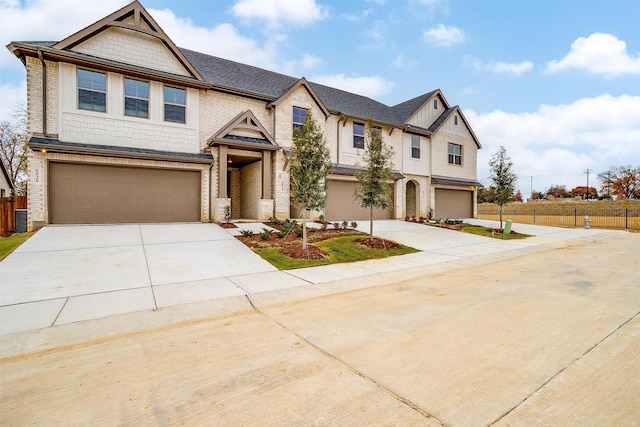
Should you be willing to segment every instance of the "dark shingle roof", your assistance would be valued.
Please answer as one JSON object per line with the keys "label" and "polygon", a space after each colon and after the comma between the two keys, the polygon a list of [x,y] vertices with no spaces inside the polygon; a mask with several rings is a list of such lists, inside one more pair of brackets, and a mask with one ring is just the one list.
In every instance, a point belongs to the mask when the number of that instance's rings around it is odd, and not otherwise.
{"label": "dark shingle roof", "polygon": [[429,92],[394,106],[393,109],[398,116],[402,122],[406,122],[414,112],[424,104],[434,94],[439,90],[436,90]]}
{"label": "dark shingle roof", "polygon": [[432,133],[436,131],[453,112],[454,111],[459,107],[457,106],[453,106],[455,107],[451,107],[444,111],[428,129]]}
{"label": "dark shingle roof", "polygon": [[[270,98],[277,99],[300,79],[248,65],[181,48],[181,51],[207,82],[231,88],[263,95]],[[331,111],[365,119],[370,117],[375,121],[390,124],[403,124],[405,119],[398,112],[405,113],[403,108],[391,107],[367,97],[327,86],[317,83],[309,82],[313,89],[327,108]],[[418,107],[435,92],[431,92],[422,96],[426,99],[416,107]],[[398,105],[405,107],[412,101]]]}

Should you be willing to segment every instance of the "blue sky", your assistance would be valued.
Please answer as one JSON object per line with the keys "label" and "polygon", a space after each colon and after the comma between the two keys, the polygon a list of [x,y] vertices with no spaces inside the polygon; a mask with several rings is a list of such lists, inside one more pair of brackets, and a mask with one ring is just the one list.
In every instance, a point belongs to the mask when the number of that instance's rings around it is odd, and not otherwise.
{"label": "blue sky", "polygon": [[[586,169],[599,173],[614,165],[640,163],[640,1],[491,1],[395,0],[145,0],[141,2],[177,45],[356,92],[391,105],[440,87],[450,104],[460,105],[483,146],[478,158],[478,179],[488,186],[488,160],[501,144],[506,147],[514,162],[519,188],[528,196],[533,176],[533,188],[541,191],[552,185],[566,185],[567,189],[586,184]],[[86,1],[80,0],[0,0],[0,40],[5,45],[13,40],[60,40],[129,2],[117,0]],[[5,50],[0,55],[0,118],[7,118],[9,105],[26,98],[23,65]],[[590,185],[596,180],[592,173]]]}

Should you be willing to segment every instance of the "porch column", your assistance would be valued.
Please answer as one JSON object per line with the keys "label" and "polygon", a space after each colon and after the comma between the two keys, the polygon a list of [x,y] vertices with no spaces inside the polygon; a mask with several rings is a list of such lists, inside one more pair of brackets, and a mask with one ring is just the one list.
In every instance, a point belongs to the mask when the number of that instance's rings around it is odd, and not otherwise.
{"label": "porch column", "polygon": [[262,199],[271,199],[271,152],[266,150],[262,151]]}
{"label": "porch column", "polygon": [[227,151],[228,147],[223,145],[219,145],[218,162],[218,198],[228,198],[229,196],[227,193],[227,165],[228,161],[227,156]]}

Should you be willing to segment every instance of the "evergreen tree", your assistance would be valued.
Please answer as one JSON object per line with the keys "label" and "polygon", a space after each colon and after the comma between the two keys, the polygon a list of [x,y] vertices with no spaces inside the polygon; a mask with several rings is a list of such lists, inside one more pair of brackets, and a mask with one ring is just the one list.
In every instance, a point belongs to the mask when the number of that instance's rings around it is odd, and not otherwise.
{"label": "evergreen tree", "polygon": [[303,214],[303,249],[307,250],[306,209],[313,210],[322,209],[326,202],[326,177],[331,166],[329,149],[328,149],[322,132],[312,115],[308,110],[306,118],[302,127],[294,129],[293,136],[292,156],[290,170],[292,185],[291,196],[296,206]]}
{"label": "evergreen tree", "polygon": [[374,127],[371,120],[368,121],[365,142],[364,160],[366,163],[365,169],[357,174],[358,184],[356,188],[355,197],[359,199],[363,208],[369,208],[370,216],[370,239],[373,240],[373,209],[389,209],[392,205],[392,187],[388,184],[393,177],[393,168],[392,159],[394,154],[392,148],[383,142],[381,132],[379,128]]}

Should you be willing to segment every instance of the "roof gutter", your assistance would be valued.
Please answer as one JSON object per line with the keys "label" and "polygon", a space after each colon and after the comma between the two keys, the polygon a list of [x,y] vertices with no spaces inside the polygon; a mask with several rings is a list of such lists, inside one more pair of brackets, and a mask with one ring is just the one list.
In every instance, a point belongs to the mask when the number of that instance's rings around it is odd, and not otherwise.
{"label": "roof gutter", "polygon": [[43,135],[47,136],[47,107],[46,109],[47,101],[47,70],[46,63],[43,56],[42,52],[39,48],[37,51],[38,58],[40,59],[42,66],[42,131]]}

